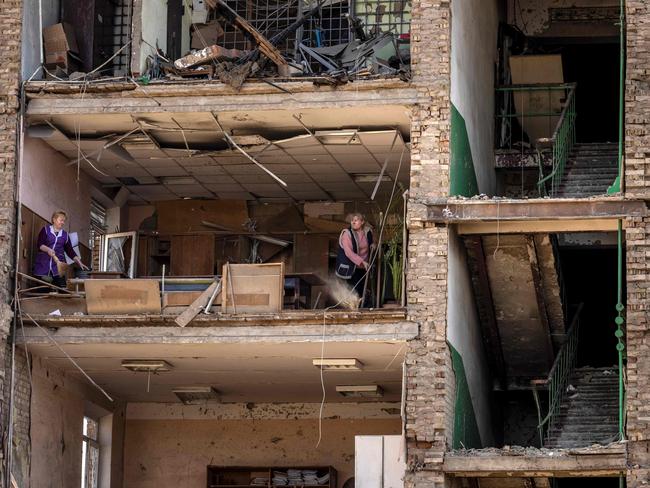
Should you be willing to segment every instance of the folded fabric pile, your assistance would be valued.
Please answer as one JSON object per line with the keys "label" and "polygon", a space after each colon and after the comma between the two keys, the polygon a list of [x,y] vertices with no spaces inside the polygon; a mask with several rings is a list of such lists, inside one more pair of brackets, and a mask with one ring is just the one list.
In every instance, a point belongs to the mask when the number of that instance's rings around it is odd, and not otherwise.
{"label": "folded fabric pile", "polygon": [[260,477],[256,477],[251,480],[251,485],[255,485],[264,486],[268,485],[269,479],[270,478]]}
{"label": "folded fabric pile", "polygon": [[288,474],[285,472],[278,471],[274,471],[273,473],[272,484],[274,486],[284,486],[288,484]]}

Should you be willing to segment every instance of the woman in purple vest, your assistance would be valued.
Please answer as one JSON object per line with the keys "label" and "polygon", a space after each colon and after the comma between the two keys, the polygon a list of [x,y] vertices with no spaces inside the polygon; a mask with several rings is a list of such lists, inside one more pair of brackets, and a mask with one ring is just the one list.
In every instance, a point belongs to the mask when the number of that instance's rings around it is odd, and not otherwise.
{"label": "woman in purple vest", "polygon": [[66,262],[65,255],[71,258],[84,270],[89,269],[81,260],[72,247],[68,233],[63,228],[67,216],[64,211],[60,210],[53,213],[51,220],[51,225],[47,225],[42,228],[38,236],[37,245],[38,250],[35,261],[34,268],[34,275],[42,280],[60,287],[65,288],[66,284],[65,276],[59,273],[59,269],[58,264]]}
{"label": "woman in purple vest", "polygon": [[[339,247],[336,264],[335,275],[344,280],[355,290],[359,297],[363,295],[366,282],[366,276],[369,272],[370,266],[370,255],[373,244],[373,236],[370,227],[366,225],[365,218],[362,213],[354,213],[351,217],[350,227],[342,230],[339,239]],[[363,308],[364,303],[360,304]]]}

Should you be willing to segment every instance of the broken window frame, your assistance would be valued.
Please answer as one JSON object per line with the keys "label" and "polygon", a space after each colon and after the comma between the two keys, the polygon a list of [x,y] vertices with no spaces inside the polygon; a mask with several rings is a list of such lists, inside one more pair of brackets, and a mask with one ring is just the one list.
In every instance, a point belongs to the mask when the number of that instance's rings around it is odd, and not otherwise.
{"label": "broken window frame", "polygon": [[[130,278],[135,278],[136,269],[138,233],[134,230],[129,232],[125,232],[106,234],[102,237],[100,271],[105,272],[115,271],[124,273]],[[122,250],[122,259],[121,266],[117,267],[111,265],[109,252],[111,248],[110,243],[112,239],[118,240],[120,250]],[[130,244],[130,250],[129,255],[130,259],[128,263],[128,270],[126,269],[125,264],[124,246],[128,244],[129,237],[131,239]]]}

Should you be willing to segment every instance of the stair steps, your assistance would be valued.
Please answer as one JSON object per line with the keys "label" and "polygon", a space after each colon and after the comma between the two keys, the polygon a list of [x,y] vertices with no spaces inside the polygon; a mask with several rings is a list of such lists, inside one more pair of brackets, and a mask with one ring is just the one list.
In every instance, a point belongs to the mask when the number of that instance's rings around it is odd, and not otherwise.
{"label": "stair steps", "polygon": [[559,416],[553,428],[548,432],[544,446],[550,448],[572,448],[589,446],[596,443],[605,444],[618,440],[618,372],[615,367],[608,368],[582,368],[576,369],[569,382],[571,386],[566,394],[560,407]]}
{"label": "stair steps", "polygon": [[575,144],[566,165],[564,174],[560,183],[556,196],[560,198],[585,198],[605,194],[618,175],[618,146],[614,143],[602,143],[586,144]]}

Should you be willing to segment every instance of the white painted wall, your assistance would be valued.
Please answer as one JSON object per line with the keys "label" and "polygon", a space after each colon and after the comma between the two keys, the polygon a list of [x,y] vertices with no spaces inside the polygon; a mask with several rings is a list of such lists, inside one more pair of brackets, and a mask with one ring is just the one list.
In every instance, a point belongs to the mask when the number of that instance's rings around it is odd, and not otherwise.
{"label": "white painted wall", "polygon": [[[39,2],[42,6],[42,16],[43,28],[59,22],[60,0],[24,0],[23,9],[22,46],[21,44],[22,62],[21,72],[23,80],[27,80],[34,72],[40,64],[41,34],[41,29],[39,17]],[[33,79],[43,79],[42,72]]]}
{"label": "white painted wall", "polygon": [[448,309],[447,340],[458,352],[462,357],[469,389],[481,439],[485,446],[494,446],[490,397],[492,386],[492,381],[489,374],[489,370],[474,299],[474,295],[464,245],[453,227],[449,227],[448,269]]}
{"label": "white painted wall", "polygon": [[146,60],[147,56],[152,54],[156,51],[152,46],[157,46],[164,52],[166,51],[167,29],[167,0],[140,0],[141,4],[141,15],[137,18],[137,9],[134,19],[134,23],[139,22],[141,26],[141,38],[134,38],[134,42],[138,42],[140,46],[139,52],[140,56],[139,65],[139,72],[144,72],[146,65]]}
{"label": "white painted wall", "polygon": [[496,190],[496,180],[494,166],[494,67],[497,55],[498,9],[496,0],[452,0],[451,5],[451,100],[465,120],[469,137],[479,191],[492,196]]}
{"label": "white painted wall", "polygon": [[67,166],[68,160],[41,140],[25,137],[24,152],[21,170],[20,190],[21,200],[24,205],[44,219],[49,220],[53,212],[58,209],[66,210],[67,216],[66,230],[79,233],[80,242],[87,246],[89,236],[90,222],[90,210],[91,188],[95,183],[84,171],[79,174],[79,182],[77,182],[77,175],[76,166]]}

